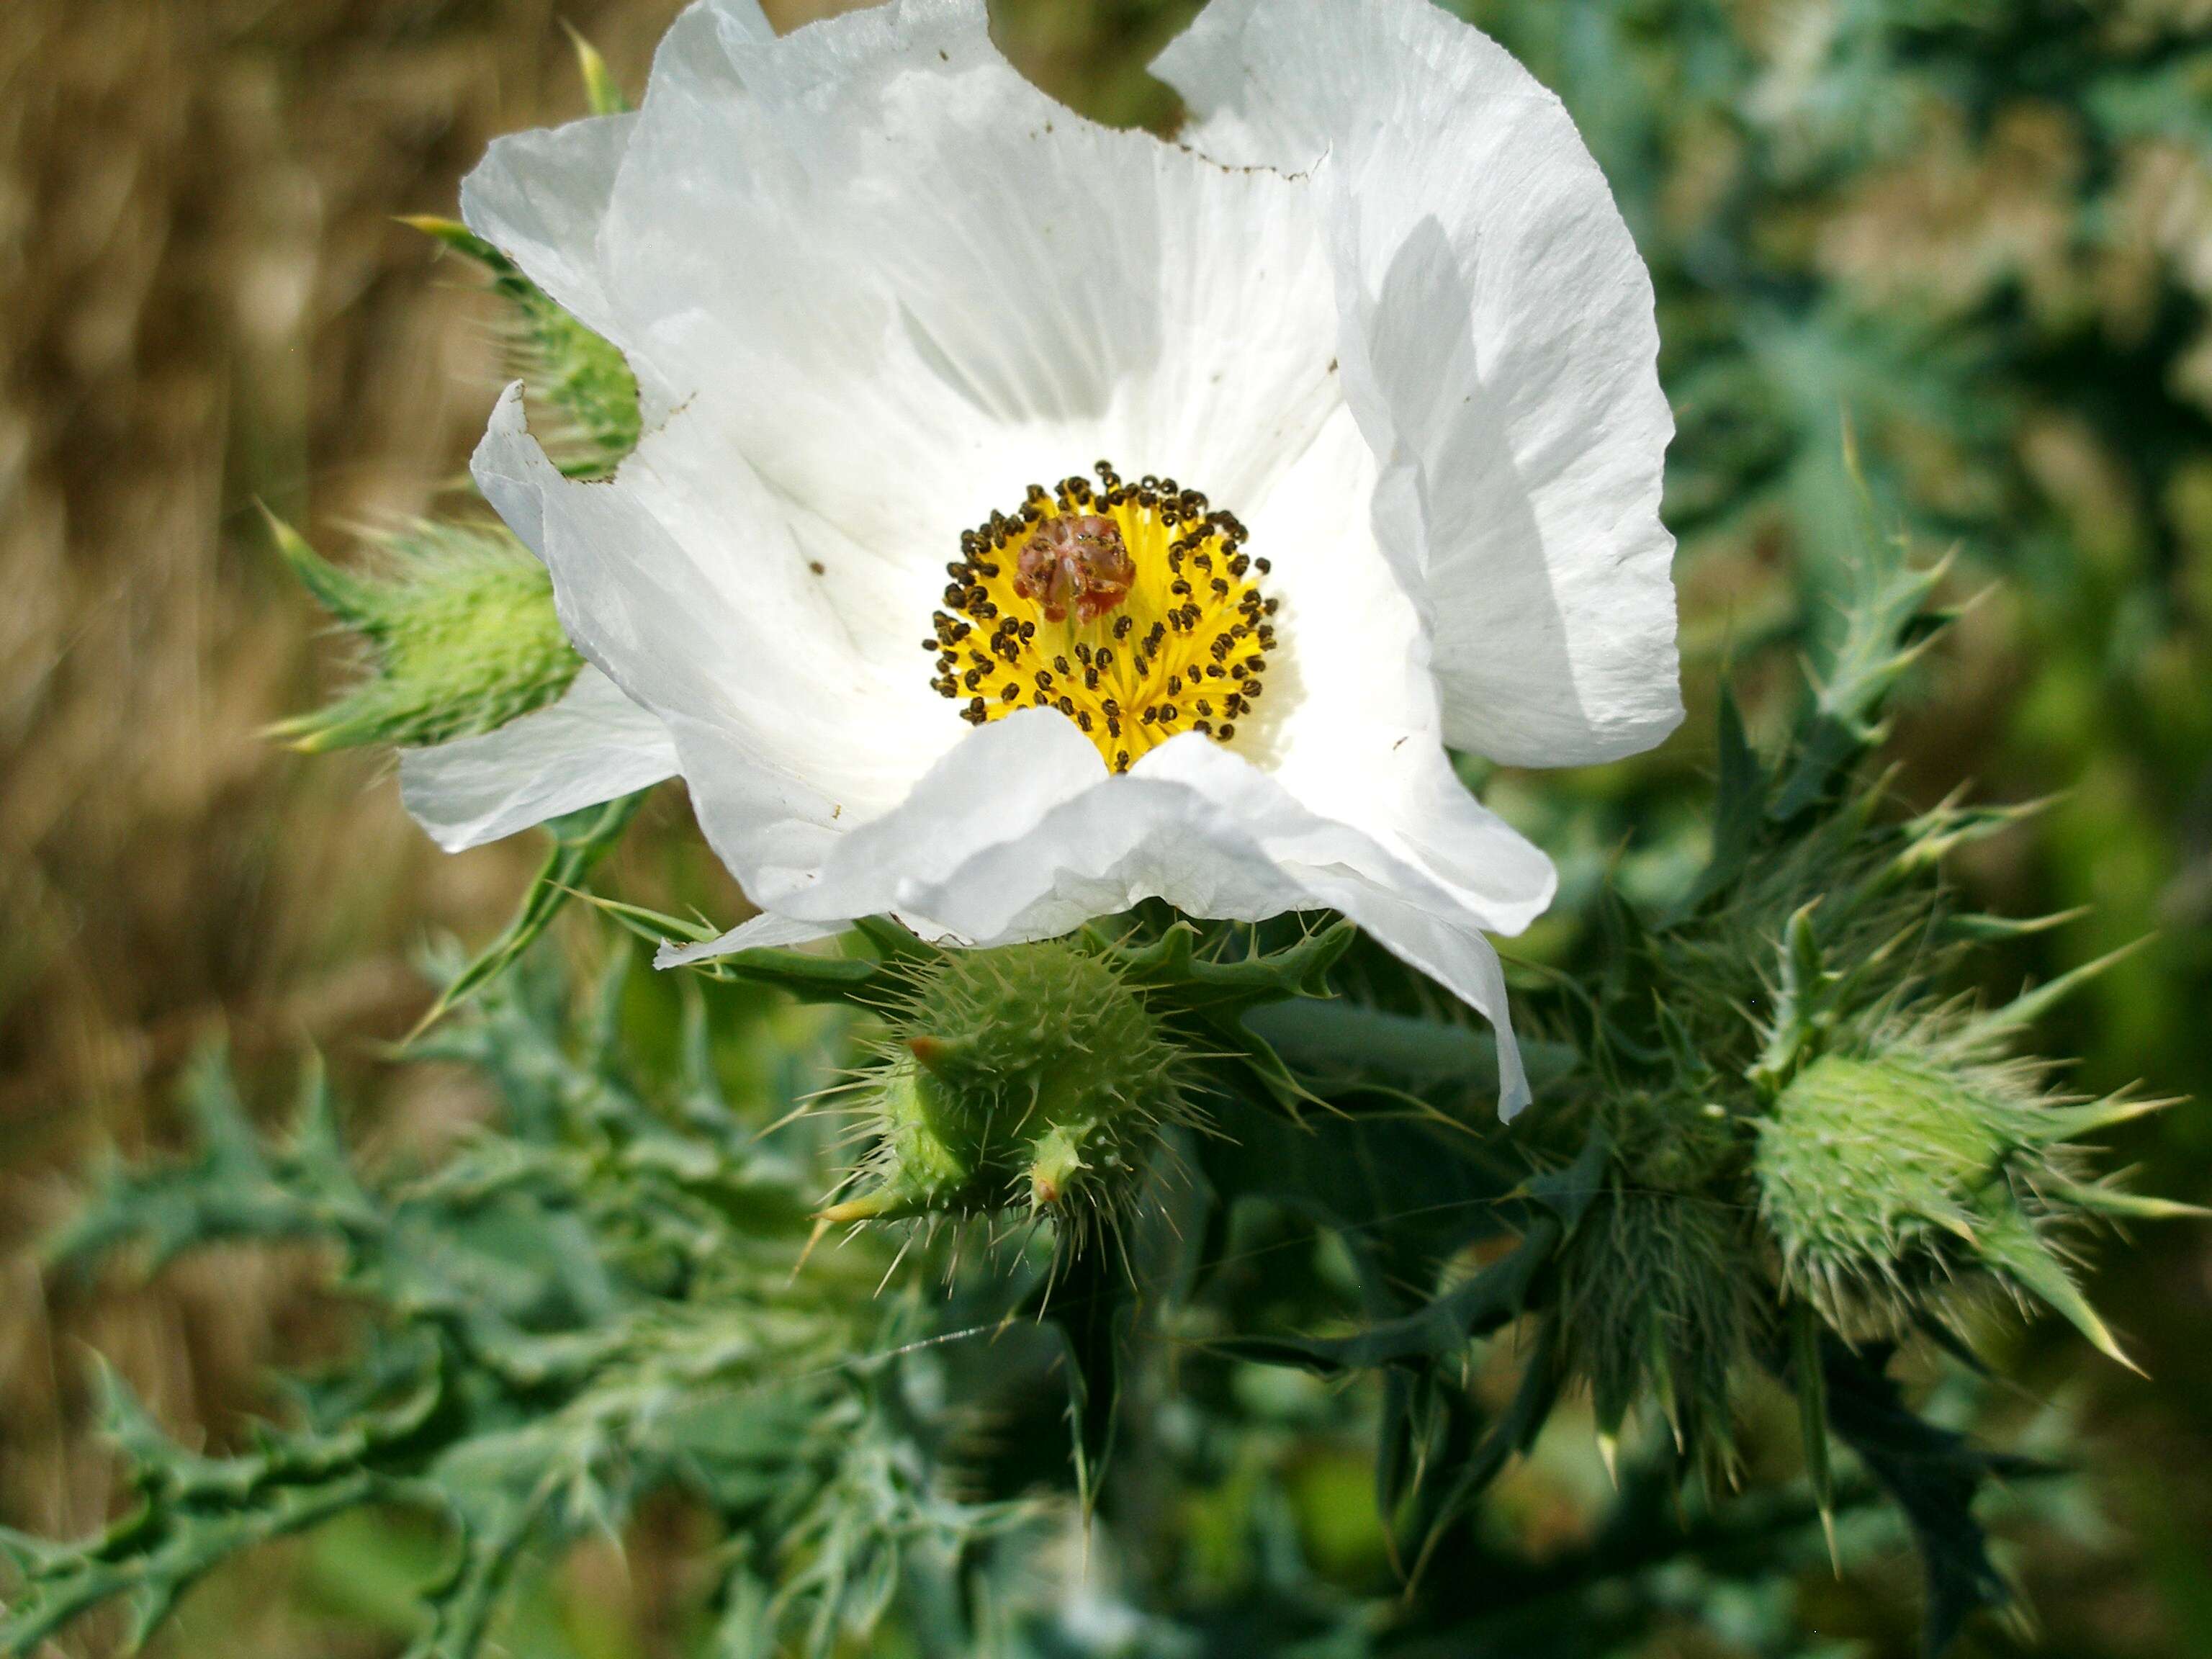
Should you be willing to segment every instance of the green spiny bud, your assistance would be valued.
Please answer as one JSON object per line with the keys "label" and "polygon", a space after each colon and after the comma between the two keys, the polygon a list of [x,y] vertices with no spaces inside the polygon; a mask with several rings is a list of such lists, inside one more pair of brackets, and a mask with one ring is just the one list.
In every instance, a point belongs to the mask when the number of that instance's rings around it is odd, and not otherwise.
{"label": "green spiny bud", "polygon": [[862,1085],[876,1151],[853,1177],[861,1191],[822,1212],[826,1222],[982,1213],[1016,1206],[1077,1220],[1115,1211],[1133,1196],[1164,1126],[1194,1117],[1186,1095],[1187,1058],[1138,992],[1109,962],[1062,941],[945,953],[918,970],[914,993],[896,1016],[884,1064]]}
{"label": "green spiny bud", "polygon": [[[638,443],[642,426],[636,380],[618,349],[568,313],[496,248],[455,221],[424,216],[403,221],[485,269],[494,291],[509,307],[502,333],[510,373],[523,380],[533,412],[532,434],[562,471],[580,477],[610,474]],[[592,97],[619,96],[605,82],[592,85]],[[596,54],[584,58],[587,83],[591,83]],[[590,53],[580,39],[580,52]]]}
{"label": "green spiny bud", "polygon": [[2169,1214],[2179,1210],[2075,1178],[2080,1152],[2064,1142],[2154,1107],[2152,1103],[2111,1102],[2068,1109],[2041,1098],[2033,1067],[1975,1062],[1939,1034],[1924,1034],[1867,1059],[1828,1054],[1799,1071],[1758,1128],[1754,1167],[1762,1217],[1781,1247],[1788,1288],[1805,1296],[1845,1335],[1895,1334],[1922,1312],[1955,1323],[1950,1301],[1957,1290],[1993,1283],[2050,1305],[2111,1358],[2127,1363],[2115,1340],[2075,1285],[2062,1237],[2070,1223],[2098,1216]]}
{"label": "green spiny bud", "polygon": [[373,574],[341,569],[323,560],[289,527],[270,520],[279,550],[320,604],[367,646],[367,673],[330,706],[277,724],[269,733],[307,753],[378,742],[418,747],[492,730],[562,696],[582,664],[556,618],[550,580],[544,567],[501,530],[429,524],[388,542],[382,568]]}

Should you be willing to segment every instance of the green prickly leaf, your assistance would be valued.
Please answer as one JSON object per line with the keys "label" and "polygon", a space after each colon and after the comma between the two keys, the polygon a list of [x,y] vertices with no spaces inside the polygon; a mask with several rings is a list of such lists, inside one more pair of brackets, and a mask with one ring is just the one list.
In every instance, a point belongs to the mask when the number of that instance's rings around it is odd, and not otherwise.
{"label": "green prickly leaf", "polygon": [[1328,972],[1357,937],[1357,927],[1341,919],[1304,933],[1293,945],[1263,951],[1255,940],[1244,954],[1209,953],[1198,927],[1179,920],[1152,938],[1136,943],[1099,937],[1097,941],[1132,984],[1139,986],[1166,1011],[1199,1018],[1218,1028],[1231,1030],[1249,1009],[1293,999],[1322,999],[1330,996]]}
{"label": "green prickly leaf", "polygon": [[[81,1209],[42,1244],[42,1256],[55,1267],[86,1267],[94,1260],[132,1245],[143,1249],[148,1271],[157,1270],[190,1248],[215,1238],[314,1240],[340,1238],[360,1219],[362,1198],[343,1156],[320,1133],[296,1133],[291,1146],[274,1152],[261,1143],[230,1077],[222,1045],[206,1045],[186,1066],[177,1097],[198,1136],[194,1152],[180,1163],[128,1170],[112,1165]],[[312,1060],[302,1085],[303,1128],[312,1128],[317,1067]]]}
{"label": "green prickly leaf", "polygon": [[1810,1304],[1801,1299],[1791,1302],[1787,1316],[1790,1340],[1790,1376],[1798,1407],[1802,1443],[1808,1480],[1820,1513],[1823,1533],[1834,1572],[1840,1577],[1842,1566],[1835,1525],[1835,1489],[1830,1443],[1826,1373],[1822,1358],[1823,1342],[1830,1339],[1826,1326]]}
{"label": "green prickly leaf", "polygon": [[519,908],[499,934],[441,988],[434,1001],[410,1033],[407,1041],[415,1040],[512,966],[540,937],[596,867],[619,842],[650,792],[641,791],[547,822],[544,827],[553,841]]}
{"label": "green prickly leaf", "polygon": [[[732,1545],[775,1572],[779,1651],[816,1621],[859,1644],[882,1608],[883,1573],[810,1577],[811,1552],[786,1546],[846,1523],[865,1493],[868,1528],[955,1556],[989,1510],[952,1501],[923,1478],[927,1453],[893,1426],[855,1434],[856,1355],[878,1371],[896,1363],[898,1311],[872,1298],[885,1262],[865,1239],[793,1285],[811,1182],[701,1102],[712,1067],[693,1056],[677,1101],[643,1096],[609,1029],[615,977],[580,991],[542,951],[492,985],[423,1049],[475,1070],[500,1103],[471,1139],[432,1171],[397,1170],[380,1186],[344,1168],[332,1102],[312,1065],[288,1129],[260,1142],[249,1180],[235,1091],[204,1085],[195,1109],[222,1151],[200,1147],[179,1168],[118,1172],[92,1204],[113,1218],[81,1240],[88,1251],[122,1246],[173,1224],[186,1246],[315,1237],[329,1244],[344,1289],[367,1312],[353,1364],[292,1389],[297,1426],[262,1426],[240,1453],[210,1457],[171,1440],[118,1382],[95,1380],[94,1395],[138,1503],[113,1525],[73,1542],[33,1548],[0,1533],[0,1554],[24,1569],[0,1618],[0,1651],[24,1654],[103,1602],[149,1620],[210,1569],[259,1545],[367,1504],[395,1503],[443,1518],[453,1537],[453,1572],[418,1596],[426,1616],[417,1652],[473,1659],[514,1597],[514,1562],[617,1527],[649,1492],[712,1487],[739,1528]],[[911,1487],[886,1488],[884,1468],[915,1471]]]}
{"label": "green prickly leaf", "polygon": [[1429,1398],[1427,1381],[1399,1369],[1386,1369],[1382,1377],[1374,1477],[1377,1512],[1387,1526],[1398,1513],[1416,1469],[1418,1444],[1421,1431],[1421,1404]]}
{"label": "green prickly leaf", "polygon": [[1601,1188],[1607,1150],[1605,1137],[1594,1127],[1573,1164],[1532,1177],[1522,1186],[1518,1206],[1524,1231],[1516,1247],[1455,1288],[1406,1313],[1345,1337],[1232,1336],[1214,1345],[1222,1352],[1259,1363],[1297,1366],[1325,1376],[1395,1365],[1419,1373],[1464,1354],[1468,1340],[1495,1330],[1527,1310],[1540,1281]]}
{"label": "green prickly leaf", "polygon": [[1719,687],[1717,711],[1717,775],[1713,812],[1712,850],[1707,863],[1682,904],[1684,913],[1692,912],[1741,880],[1762,834],[1770,784],[1765,768],[1752,745],[1732,684],[1724,678]]}
{"label": "green prickly leaf", "polygon": [[1812,695],[1799,726],[1796,759],[1767,807],[1772,821],[1787,825],[1827,797],[1843,774],[1887,732],[1883,710],[1898,681],[1929,650],[1947,618],[1927,611],[1927,600],[1947,574],[1954,556],[1948,555],[1929,566],[1915,567],[1909,539],[1885,533],[1848,430],[1844,459],[1857,523],[1858,555],[1843,635],[1813,677]]}
{"label": "green prickly leaf", "polygon": [[1927,1583],[1923,1649],[1933,1659],[1949,1649],[1974,1611],[2005,1608],[2013,1600],[2010,1589],[1989,1557],[1986,1536],[1972,1510],[1983,1485],[1993,1477],[2041,1473],[2033,1460],[1980,1450],[1960,1434],[1929,1424],[1911,1412],[1885,1370],[1892,1349],[1882,1346],[1859,1352],[1824,1335],[1820,1358],[1829,1425],[1898,1505],[1911,1529]]}
{"label": "green prickly leaf", "polygon": [[2012,1034],[2023,1030],[2104,973],[2143,948],[2148,942],[2148,937],[2133,941],[2022,994],[2007,1005],[1984,1012],[1969,1023],[1966,1035],[1971,1042],[1995,1047]]}
{"label": "green prickly leaf", "polygon": [[1499,1477],[1515,1455],[1526,1452],[1534,1443],[1559,1399],[1562,1372],[1558,1362],[1559,1320],[1554,1316],[1541,1319],[1513,1399],[1465,1459],[1452,1466],[1449,1483],[1423,1497],[1413,1532],[1419,1547],[1408,1577],[1409,1584],[1419,1583],[1449,1527],[1469,1511],[1484,1492]]}
{"label": "green prickly leaf", "polygon": [[1262,951],[1255,939],[1243,956],[1206,953],[1198,928],[1179,919],[1152,938],[1133,940],[1093,936],[1133,984],[1141,986],[1166,1016],[1191,1024],[1223,1042],[1244,1062],[1249,1074],[1277,1105],[1293,1115],[1311,1097],[1271,1042],[1245,1018],[1249,1012],[1270,1004],[1329,997],[1328,971],[1358,936],[1356,927],[1342,919],[1308,932],[1290,946]]}

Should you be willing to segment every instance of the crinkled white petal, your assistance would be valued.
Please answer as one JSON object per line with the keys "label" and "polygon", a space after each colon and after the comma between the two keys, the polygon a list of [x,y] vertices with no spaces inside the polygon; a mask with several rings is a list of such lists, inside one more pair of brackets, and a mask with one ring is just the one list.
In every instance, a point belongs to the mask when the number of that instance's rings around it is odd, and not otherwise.
{"label": "crinkled white petal", "polygon": [[460,189],[464,219],[476,227],[497,227],[496,244],[569,313],[595,325],[611,315],[595,248],[596,237],[638,118],[623,112],[513,134],[494,140],[485,161],[464,179]]}
{"label": "crinkled white petal", "polygon": [[1657,518],[1663,453],[1673,423],[1656,374],[1656,336],[1650,280],[1601,175],[1559,101],[1496,44],[1425,0],[1216,0],[1154,65],[1200,117],[1185,137],[1231,163],[1313,169],[1328,201],[1343,308],[1345,391],[1383,466],[1376,509],[1384,548],[1419,576],[1449,741],[1510,763],[1547,765],[1596,761],[1652,745],[1680,720],[1670,538]]}
{"label": "crinkled white petal", "polygon": [[923,930],[978,945],[1053,936],[1156,896],[1190,915],[1252,921],[1303,908],[1334,908],[1484,1013],[1498,1030],[1509,1111],[1526,1099],[1495,954],[1484,931],[1518,929],[1544,906],[1553,887],[1549,861],[1495,818],[1486,820],[1484,896],[1437,878],[1373,835],[1308,808],[1258,769],[1196,733],[1180,736],[1144,757],[1127,775],[1112,775],[1090,740],[1054,710],[1032,708],[981,727],[944,757],[897,808],[841,837],[812,883],[778,902],[780,913],[821,923],[893,911]]}
{"label": "crinkled white petal", "polygon": [[1353,825],[1431,879],[1455,890],[1494,932],[1516,933],[1550,900],[1553,873],[1548,861],[1475,801],[1457,779],[1442,747],[1441,719],[1426,629],[1398,573],[1376,549],[1368,502],[1377,475],[1376,462],[1348,412],[1342,410],[1252,520],[1254,546],[1267,549],[1273,565],[1267,589],[1279,600],[1277,648],[1269,653],[1269,689],[1237,745],[1311,812]]}
{"label": "crinkled white petal", "polygon": [[445,851],[456,852],[507,836],[555,817],[630,793],[676,775],[678,763],[674,745],[661,720],[629,698],[602,672],[584,665],[561,699],[489,732],[400,754],[402,798],[407,810]]}
{"label": "crinkled white petal", "polygon": [[706,423],[678,418],[648,434],[612,479],[585,483],[562,477],[526,429],[519,386],[504,395],[471,464],[483,495],[550,568],[562,622],[579,648],[634,700],[659,716],[672,735],[702,823],[717,852],[755,898],[768,902],[818,865],[848,811],[859,818],[885,809],[902,796],[921,747],[924,763],[954,738],[918,673],[888,681],[854,646],[817,577],[742,468],[721,465]]}
{"label": "crinkled white petal", "polygon": [[[1109,457],[1128,475],[1171,474],[1243,510],[1258,497],[1342,400],[1335,378],[1335,282],[1306,181],[1224,167],[1142,134],[1101,129],[1045,99],[999,58],[973,0],[910,0],[767,38],[750,5],[695,8],[667,38],[610,190],[592,173],[565,216],[535,206],[544,140],[492,154],[471,179],[465,206],[481,234],[592,300],[586,316],[666,392],[677,421],[708,422],[726,465],[750,472],[860,639],[917,640],[964,530],[1020,501],[1024,489]],[[568,225],[568,245],[545,252],[545,227]]]}

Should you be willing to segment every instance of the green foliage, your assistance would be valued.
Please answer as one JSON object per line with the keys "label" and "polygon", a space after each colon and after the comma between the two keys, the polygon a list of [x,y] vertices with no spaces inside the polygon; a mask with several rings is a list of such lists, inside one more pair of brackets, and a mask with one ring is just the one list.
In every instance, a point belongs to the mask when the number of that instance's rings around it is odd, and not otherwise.
{"label": "green foliage", "polygon": [[281,722],[269,734],[310,753],[368,744],[425,746],[489,731],[561,697],[582,665],[556,618],[550,576],[501,527],[429,523],[385,540],[374,574],[341,569],[320,558],[293,530],[271,519],[277,549],[315,597],[366,648],[368,668],[352,689],[326,708]]}
{"label": "green foliage", "polygon": [[623,977],[611,975],[581,1036],[567,1029],[565,987],[540,972],[506,981],[423,1052],[472,1068],[499,1092],[501,1122],[434,1170],[363,1177],[340,1144],[327,1091],[312,1070],[291,1129],[272,1146],[258,1138],[214,1055],[196,1066],[185,1092],[202,1142],[190,1164],[111,1174],[54,1249],[68,1267],[138,1244],[155,1262],[221,1241],[313,1242],[331,1253],[339,1289],[362,1309],[363,1349],[343,1369],[300,1387],[297,1424],[258,1430],[249,1450],[208,1456],[167,1437],[111,1375],[101,1383],[101,1421],[124,1457],[134,1502],[119,1521],[78,1547],[6,1538],[23,1583],[0,1625],[0,1650],[27,1654],[88,1607],[120,1597],[141,1638],[204,1572],[240,1549],[368,1506],[430,1516],[448,1537],[448,1566],[421,1592],[424,1621],[410,1651],[453,1659],[486,1651],[523,1565],[621,1527],[647,1494],[678,1492],[705,1510],[728,1540],[714,1589],[726,1652],[829,1652],[864,1634],[927,1565],[1012,1516],[949,1500],[933,1488],[934,1448],[912,1433],[893,1351],[915,1312],[905,1297],[872,1297],[882,1264],[864,1249],[792,1278],[806,1237],[811,1176],[758,1141],[724,1102],[711,1066],[702,1009],[692,1004],[681,1075],[664,1095],[641,1091],[606,1036]]}
{"label": "green foliage", "polygon": [[1819,1394],[1828,1429],[1855,1454],[1907,1518],[1925,1571],[1929,1590],[1923,1615],[1924,1644],[1929,1653],[1942,1653],[1958,1637],[1970,1614],[1979,1609],[2010,1606],[2012,1589],[1990,1560],[1985,1536],[1972,1513],[1975,1499],[1990,1479],[2041,1473],[2033,1460],[1978,1449],[1965,1436],[1927,1421],[1907,1407],[1899,1389],[1884,1372],[1891,1351],[1880,1346],[1860,1352],[1824,1336],[1818,1345]]}

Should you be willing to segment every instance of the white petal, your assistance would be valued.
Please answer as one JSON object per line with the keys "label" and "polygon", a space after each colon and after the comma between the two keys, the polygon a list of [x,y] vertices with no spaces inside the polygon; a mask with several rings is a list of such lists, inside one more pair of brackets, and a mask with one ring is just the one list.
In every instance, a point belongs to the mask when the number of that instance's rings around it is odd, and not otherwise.
{"label": "white petal", "polygon": [[[1522,924],[1543,902],[1539,893],[1494,919],[1460,889],[1437,879],[1365,831],[1310,811],[1271,779],[1216,744],[1188,733],[1147,754],[1127,775],[1110,775],[1091,741],[1054,711],[1033,708],[980,727],[943,758],[899,808],[841,838],[824,861],[818,880],[779,902],[782,913],[823,923],[896,910],[923,927],[979,946],[1054,935],[1156,896],[1190,915],[1255,921],[1296,909],[1337,908],[1491,1018],[1499,1033],[1510,1108],[1525,1097],[1496,959],[1483,929]],[[1516,842],[1515,862],[1549,879],[1544,860],[1498,825],[1499,848]]]}
{"label": "white petal", "polygon": [[750,949],[797,946],[835,936],[842,928],[763,913],[712,939],[681,946],[665,940],[655,953],[654,966],[667,969],[723,957]]}
{"label": "white petal", "polygon": [[1241,726],[1237,749],[1267,770],[1286,792],[1316,816],[1349,823],[1457,896],[1491,932],[1516,933],[1550,902],[1554,876],[1548,860],[1476,801],[1455,775],[1443,749],[1430,639],[1398,574],[1376,549],[1368,503],[1375,488],[1376,465],[1348,412],[1341,412],[1251,521],[1254,548],[1265,548],[1273,564],[1267,591],[1278,599],[1278,647],[1268,654],[1268,693]]}
{"label": "white petal", "polygon": [[531,151],[495,152],[469,199],[472,223],[532,270],[592,263],[605,307],[589,317],[688,413],[701,414],[775,495],[855,627],[917,637],[963,530],[1103,453],[1129,474],[1170,473],[1241,508],[1336,407],[1334,280],[1304,181],[1224,168],[1146,135],[1100,129],[1050,102],[998,57],[974,0],[908,0],[766,38],[750,6],[687,12],[665,44],[601,216],[554,255],[507,204],[535,182]]}
{"label": "white petal", "polygon": [[1385,466],[1376,505],[1383,546],[1420,579],[1449,741],[1516,763],[1558,764],[1600,760],[1656,744],[1680,720],[1670,540],[1657,515],[1664,448],[1673,423],[1656,374],[1656,336],[1650,280],[1600,173],[1559,102],[1496,44],[1425,0],[1216,0],[1154,65],[1203,118],[1186,137],[1224,161],[1316,169],[1329,198],[1345,314],[1342,363],[1347,397]]}
{"label": "white petal", "polygon": [[631,793],[676,774],[676,749],[663,722],[623,694],[602,672],[586,664],[559,701],[489,732],[400,754],[402,798],[406,809],[447,852],[456,852],[503,837],[562,814]]}
{"label": "white petal", "polygon": [[889,683],[854,645],[817,578],[747,471],[717,452],[712,429],[684,410],[645,438],[612,479],[585,483],[562,477],[526,430],[519,387],[508,388],[471,463],[485,497],[550,569],[562,623],[581,652],[669,727],[700,819],[716,851],[755,899],[766,903],[820,863],[842,815],[869,816],[901,799],[914,775],[951,737],[920,668]]}
{"label": "white petal", "polygon": [[596,245],[598,232],[637,118],[633,112],[584,119],[557,128],[526,131],[494,140],[484,159],[461,183],[461,204],[465,221],[518,264],[562,306],[592,326],[605,327],[611,317],[600,276]]}

